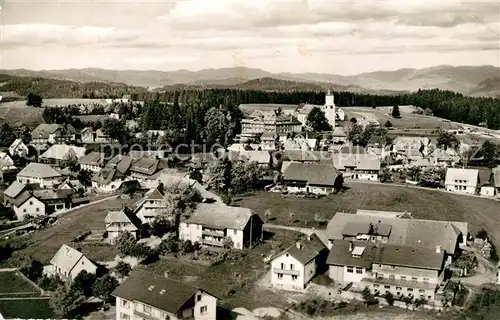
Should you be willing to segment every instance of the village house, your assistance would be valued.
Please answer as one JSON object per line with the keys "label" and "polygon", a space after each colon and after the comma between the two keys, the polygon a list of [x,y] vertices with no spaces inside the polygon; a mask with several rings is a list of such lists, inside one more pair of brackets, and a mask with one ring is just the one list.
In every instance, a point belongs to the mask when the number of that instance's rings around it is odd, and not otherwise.
{"label": "village house", "polygon": [[117,288],[113,291],[112,296],[116,297],[116,320],[133,319],[157,319],[178,320],[182,319],[203,320],[213,320],[217,319],[217,297],[197,287],[167,278],[168,275],[163,276],[157,275],[145,270],[134,270],[130,276]]}
{"label": "village house", "polygon": [[310,150],[312,151],[317,150],[319,145],[318,140],[319,137],[314,134],[310,134],[306,132],[307,133],[295,133],[288,136],[281,136],[279,140],[283,150],[293,150],[306,151]]}
{"label": "village house", "polygon": [[144,223],[151,223],[158,215],[167,210],[168,206],[167,200],[163,194],[156,188],[154,188],[147,191],[143,199],[135,206],[134,212],[139,219]]}
{"label": "village house", "polygon": [[4,206],[10,206],[17,198],[17,197],[21,195],[23,191],[27,189],[29,187],[25,184],[21,183],[17,181],[14,181],[14,182],[10,184],[8,188],[4,191],[3,196],[3,202]]}
{"label": "village house", "polygon": [[280,113],[274,112],[264,112],[256,110],[249,118],[241,119],[242,132],[240,136],[247,139],[254,140],[259,137],[265,132],[269,132],[274,133],[280,136],[285,135],[291,132],[302,132],[302,124],[297,118],[290,114],[284,112]]}
{"label": "village house", "polygon": [[80,158],[77,163],[80,165],[81,170],[87,170],[93,172],[97,172],[101,170],[105,165],[105,154],[100,152],[94,151],[93,151],[88,154]]}
{"label": "village house", "polygon": [[323,107],[320,105],[313,105],[306,103],[302,103],[294,110],[293,115],[301,122],[302,126],[305,126],[307,122],[307,119],[311,111],[316,107],[320,109]]}
{"label": "village house", "polygon": [[403,296],[407,296],[416,299],[422,298],[428,301],[434,301],[438,289],[444,278],[444,251],[438,246],[434,248],[399,245],[383,243],[372,243],[364,241],[355,241],[338,239],[333,241],[327,260],[329,267],[329,277],[336,282],[352,283],[359,288],[368,287],[372,293],[381,295],[391,292],[396,299]]}
{"label": "village house", "polygon": [[105,134],[103,130],[104,129],[97,129],[95,132],[95,143],[109,143],[113,142],[109,135]]}
{"label": "village house", "polygon": [[492,170],[486,168],[484,169],[479,169],[478,182],[479,195],[487,197],[491,197],[495,196],[496,192],[495,185],[495,178],[493,173]]}
{"label": "village house", "polygon": [[492,169],[493,178],[493,183],[495,187],[495,193],[500,193],[500,167],[496,167]]}
{"label": "village house", "polygon": [[22,140],[18,138],[9,146],[9,154],[12,156],[22,157],[27,156],[29,152],[29,148],[28,147]]}
{"label": "village house", "polygon": [[61,167],[65,166],[72,161],[76,161],[81,158],[85,155],[86,150],[85,148],[62,144],[55,144],[50,146],[48,150],[43,153],[39,158],[39,162],[43,163],[52,164]]}
{"label": "village house", "polygon": [[142,224],[139,218],[135,214],[134,212],[127,207],[125,207],[121,210],[117,211],[109,211],[105,219],[105,227],[107,234],[107,239],[108,243],[112,245],[115,244],[115,240],[119,237],[121,233],[125,232],[129,232],[134,238],[139,239],[139,230]]}
{"label": "village house", "polygon": [[251,248],[256,244],[262,240],[263,232],[263,222],[260,217],[251,210],[246,208],[228,206],[216,203],[212,204],[200,203],[189,219],[180,223],[179,230],[179,235],[180,239],[199,243],[205,246],[212,246],[221,248],[226,244],[231,242],[235,249]]}
{"label": "village house", "polygon": [[284,161],[298,162],[307,163],[327,163],[332,164],[333,155],[332,153],[321,151],[309,151],[289,150],[285,150],[281,152],[281,159]]}
{"label": "village house", "polygon": [[65,244],[63,244],[52,259],[49,261],[52,267],[51,274],[59,276],[63,280],[68,281],[72,281],[80,272],[84,270],[91,274],[96,274],[98,266],[86,257],[80,251],[69,246]]}
{"label": "village house", "polygon": [[58,190],[66,190],[71,191],[74,193],[78,193],[83,194],[85,190],[85,187],[79,180],[75,179],[70,179],[68,178],[63,182],[59,185],[57,187]]}
{"label": "village house", "polygon": [[377,215],[372,212],[361,212],[356,214],[344,213],[336,213],[327,226],[326,233],[329,240],[329,248],[333,246],[333,241],[337,239],[355,241],[365,241],[368,243],[382,243],[414,247],[425,247],[434,249],[438,246],[446,253],[447,263],[451,263],[452,259],[460,254],[460,247],[467,245],[468,224],[466,222],[426,220],[418,219],[408,219],[406,215],[400,214],[395,217],[389,213],[381,212]]}
{"label": "village house", "polygon": [[144,157],[152,158],[157,159],[163,159],[167,157],[167,150],[130,150],[128,154],[132,159],[137,160],[138,160]]}
{"label": "village house", "polygon": [[[276,133],[270,132],[264,132],[260,137],[260,143],[257,149],[253,149],[256,150],[271,151],[275,151],[279,150],[280,143],[279,142],[279,138],[280,138]],[[244,150],[236,150],[239,151],[252,151],[245,147],[244,146]]]}
{"label": "village house", "polygon": [[21,170],[17,175],[17,181],[21,183],[26,184],[38,183],[41,188],[51,188],[55,185],[59,184],[62,179],[62,174],[54,169],[48,165],[39,163],[29,163],[26,167]]}
{"label": "village house", "polygon": [[116,168],[104,167],[101,171],[97,172],[93,175],[91,179],[92,187],[97,191],[103,193],[108,193],[113,192],[119,189],[123,181],[125,180],[126,176],[117,169]]}
{"label": "village house", "polygon": [[[73,190],[63,190],[39,189],[38,185],[34,184],[20,188],[18,184],[15,197],[9,197],[9,202],[12,206],[18,220],[23,220],[27,214],[32,217],[44,216],[52,214],[52,213],[71,208],[72,204],[72,198]],[[17,190],[23,190],[20,192]]]}
{"label": "village house", "polygon": [[25,216],[34,217],[46,216],[46,207],[44,203],[30,192],[29,191],[25,191],[17,197],[12,203],[13,210],[14,210],[17,220],[22,221],[27,217]]}
{"label": "village house", "polygon": [[434,166],[448,167],[452,167],[456,165],[460,162],[461,158],[460,156],[455,150],[451,148],[447,148],[446,150],[440,148],[436,148],[429,156],[429,158],[430,162],[434,164]]}
{"label": "village house", "polygon": [[14,165],[14,161],[12,159],[8,154],[4,152],[0,152],[0,180],[4,182],[11,181],[13,177],[15,181],[15,177],[18,171],[17,167]]}
{"label": "village house", "polygon": [[92,127],[87,127],[83,129],[82,129],[80,133],[80,136],[82,143],[94,143],[95,141],[95,135],[94,131]]}
{"label": "village house", "polygon": [[478,186],[479,170],[475,169],[451,168],[447,168],[445,182],[445,189],[448,191],[460,193],[471,194],[476,194]]}
{"label": "village house", "polygon": [[332,143],[335,144],[339,145],[347,143],[348,139],[347,135],[343,127],[336,127],[333,129],[332,136]]}
{"label": "village house", "polygon": [[344,179],[352,179],[374,181],[378,181],[378,176],[381,166],[381,162],[377,156],[366,152],[363,148],[353,147],[343,147],[339,153],[334,154],[333,159],[333,163],[340,172],[342,172]]}
{"label": "village house", "polygon": [[319,194],[328,194],[340,190],[343,185],[343,180],[342,173],[330,164],[318,164],[294,162],[283,162],[282,168],[281,168],[283,183],[287,191],[291,193],[297,193],[301,192]]}
{"label": "village house", "polygon": [[166,159],[157,159],[149,157],[143,157],[138,160],[133,162],[130,168],[131,178],[145,184],[146,186],[150,188],[154,186],[157,178],[157,174],[163,169],[167,167],[167,163]]}
{"label": "village house", "polygon": [[161,183],[167,188],[174,186],[183,186],[194,189],[199,194],[203,202],[212,203],[223,203],[222,199],[214,193],[208,190],[201,184],[197,181],[189,178],[189,176],[182,172],[177,171],[170,169],[163,169],[158,176],[156,183],[157,187]]}
{"label": "village house", "polygon": [[270,151],[244,151],[236,153],[233,152],[228,154],[231,161],[239,161],[249,163],[254,162],[260,167],[264,169],[269,169],[272,164],[272,157]]}
{"label": "village house", "polygon": [[326,261],[328,254],[328,250],[324,243],[314,234],[303,240],[299,241],[274,257],[271,263],[271,285],[281,289],[296,291],[300,291],[304,289],[311,279],[318,273],[325,271]]}
{"label": "village house", "polygon": [[75,140],[75,134],[76,132],[74,127],[68,124],[63,125],[59,124],[44,124],[39,125],[36,129],[32,131],[31,135],[32,141],[29,143],[32,145],[38,150],[47,149],[49,144],[66,143]]}

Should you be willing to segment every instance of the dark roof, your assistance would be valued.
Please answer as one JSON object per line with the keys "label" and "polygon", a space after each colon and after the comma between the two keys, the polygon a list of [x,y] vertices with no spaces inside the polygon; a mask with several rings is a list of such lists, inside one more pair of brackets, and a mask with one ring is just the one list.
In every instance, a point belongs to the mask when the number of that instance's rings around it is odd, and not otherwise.
{"label": "dark roof", "polygon": [[284,250],[280,255],[287,253],[304,265],[314,259],[324,251],[328,249],[323,242],[314,234],[307,239],[300,241]]}
{"label": "dark roof", "polygon": [[4,195],[9,197],[12,198],[16,198],[19,194],[20,196],[21,192],[25,190],[26,186],[26,185],[21,183],[17,181],[15,181],[4,191]]}
{"label": "dark roof", "polygon": [[124,175],[130,168],[132,163],[132,158],[128,156],[119,154],[115,156],[111,159],[110,159],[106,165],[106,167],[118,169],[116,170]]}
{"label": "dark roof", "polygon": [[349,249],[350,242],[346,240],[334,240],[327,260],[327,264],[345,266],[361,267],[370,269],[372,264],[383,264],[406,267],[435,270],[441,270],[444,260],[444,249],[438,253],[435,248],[419,247],[408,246],[388,244],[377,244],[369,242],[353,241],[353,247],[365,247],[361,257],[357,258],[353,256]]}
{"label": "dark roof", "polygon": [[26,190],[13,201],[13,205],[16,207],[20,207],[23,204],[28,200],[33,197],[32,193],[28,190]]}
{"label": "dark roof", "polygon": [[493,175],[492,170],[488,169],[479,169],[479,181],[478,185],[479,187],[488,186],[495,186],[494,176]]}
{"label": "dark roof", "polygon": [[130,276],[117,288],[113,291],[112,295],[131,301],[138,301],[145,304],[176,315],[181,309],[185,303],[189,301],[200,289],[196,287],[183,283],[158,275],[142,270],[134,270]]}
{"label": "dark roof", "polygon": [[133,163],[131,167],[130,168],[131,171],[136,172],[143,174],[151,175],[155,173],[157,170],[160,161],[158,159],[147,157],[142,157],[142,158]]}
{"label": "dark roof", "polygon": [[286,181],[306,181],[309,185],[331,186],[335,185],[335,181],[341,173],[332,165],[324,164],[309,163],[291,162],[284,162],[282,167],[283,175],[283,179]]}
{"label": "dark roof", "polygon": [[286,150],[282,152],[282,157],[284,160],[287,159],[290,161],[309,162],[321,162],[322,160],[329,159],[332,163],[332,154],[328,152],[320,151],[313,151],[291,150]]}
{"label": "dark roof", "polygon": [[104,164],[105,159],[105,155],[106,154],[95,151],[93,151],[78,160],[78,163],[81,164],[96,165],[100,166]]}
{"label": "dark roof", "polygon": [[220,229],[227,229],[243,230],[246,226],[252,216],[257,216],[260,220],[260,217],[251,210],[247,208],[227,206],[227,205],[216,203],[199,203],[195,211],[188,220],[184,221],[187,223],[204,225]]}
{"label": "dark roof", "polygon": [[106,167],[101,170],[101,171],[97,172],[93,175],[91,180],[100,184],[108,185],[106,184],[108,184],[115,179],[123,176],[123,174],[121,173],[116,169]]}
{"label": "dark roof", "polygon": [[380,223],[366,223],[354,221],[351,221],[346,223],[342,232],[343,236],[356,236],[362,234],[369,234],[371,228],[371,235],[378,235],[388,237],[390,234],[392,227],[390,224]]}

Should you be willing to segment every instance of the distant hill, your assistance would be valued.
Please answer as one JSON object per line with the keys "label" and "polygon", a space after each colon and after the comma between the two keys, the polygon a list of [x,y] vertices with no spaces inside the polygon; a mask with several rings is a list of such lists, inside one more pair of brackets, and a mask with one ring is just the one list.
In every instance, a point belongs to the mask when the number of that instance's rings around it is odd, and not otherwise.
{"label": "distant hill", "polygon": [[499,77],[491,78],[481,82],[476,87],[471,90],[470,89],[470,94],[474,96],[484,96],[491,97],[500,98],[500,75]]}

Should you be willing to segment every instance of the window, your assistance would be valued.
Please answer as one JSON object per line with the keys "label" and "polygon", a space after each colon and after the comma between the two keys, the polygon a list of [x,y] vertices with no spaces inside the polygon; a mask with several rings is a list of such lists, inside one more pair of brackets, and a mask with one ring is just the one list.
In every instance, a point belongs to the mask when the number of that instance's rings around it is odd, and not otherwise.
{"label": "window", "polygon": [[237,230],[233,230],[233,234],[236,235],[237,234]]}
{"label": "window", "polygon": [[203,306],[201,307],[200,308],[200,313],[203,314],[203,313],[207,312],[207,306]]}
{"label": "window", "polygon": [[151,314],[151,307],[144,305],[143,306],[143,311],[148,314]]}
{"label": "window", "polygon": [[412,280],[418,280],[418,278],[416,277],[412,277]]}
{"label": "window", "polygon": [[385,285],[384,288],[386,289],[390,289],[391,287],[387,285]]}
{"label": "window", "polygon": [[429,278],[423,278],[423,281],[429,281]]}
{"label": "window", "polygon": [[292,264],[290,264],[290,270],[294,270],[294,265]]}
{"label": "window", "polygon": [[123,299],[121,299],[121,306],[127,308],[129,308],[129,302],[127,300]]}
{"label": "window", "polygon": [[353,273],[353,267],[347,267],[347,272],[349,273]]}
{"label": "window", "polygon": [[406,276],[400,276],[400,279],[406,279]]}
{"label": "window", "polygon": [[27,212],[26,211],[26,209],[23,209],[23,213]]}
{"label": "window", "polygon": [[36,208],[36,212],[39,212],[39,208]]}
{"label": "window", "polygon": [[374,288],[378,288],[380,286],[378,284],[374,284],[373,286]]}
{"label": "window", "polygon": [[428,297],[427,295],[428,299],[432,299],[431,298],[430,294]]}
{"label": "window", "polygon": [[402,288],[400,287],[396,287],[396,290],[402,290]]}
{"label": "window", "polygon": [[285,269],[285,264],[283,263],[281,263],[281,268],[282,270]]}
{"label": "window", "polygon": [[422,289],[419,289],[420,294],[421,293],[424,293],[426,291]]}
{"label": "window", "polygon": [[363,269],[361,268],[356,268],[356,274],[362,274],[363,273]]}
{"label": "window", "polygon": [[202,297],[201,294],[197,296],[197,301],[200,301]]}
{"label": "window", "polygon": [[297,280],[298,276],[294,275],[292,275],[292,281],[293,281]]}
{"label": "window", "polygon": [[130,316],[129,315],[124,313],[120,313],[120,319],[126,320],[130,319]]}
{"label": "window", "polygon": [[29,205],[33,205],[33,201],[31,201],[30,200]]}
{"label": "window", "polygon": [[407,289],[408,292],[412,292],[414,290],[411,288],[407,288]]}
{"label": "window", "polygon": [[283,278],[283,274],[279,274],[277,275],[278,279],[282,279]]}
{"label": "window", "polygon": [[389,279],[395,279],[395,275],[389,275]]}

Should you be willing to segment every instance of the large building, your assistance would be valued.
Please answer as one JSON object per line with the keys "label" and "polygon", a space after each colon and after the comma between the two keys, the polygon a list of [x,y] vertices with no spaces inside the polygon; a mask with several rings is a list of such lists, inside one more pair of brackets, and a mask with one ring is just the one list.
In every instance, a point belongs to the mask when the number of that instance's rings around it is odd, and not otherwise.
{"label": "large building", "polygon": [[286,135],[292,132],[302,132],[302,124],[296,117],[291,114],[284,112],[279,113],[275,112],[266,112],[256,111],[248,118],[242,119],[241,122],[242,129],[241,138],[245,138],[252,139],[260,137],[263,133],[270,133],[280,135]]}
{"label": "large building", "polygon": [[334,96],[329,89],[325,97],[325,103],[322,109],[324,111],[326,119],[327,119],[332,128],[335,128],[335,121],[337,117],[336,107],[334,101]]}

